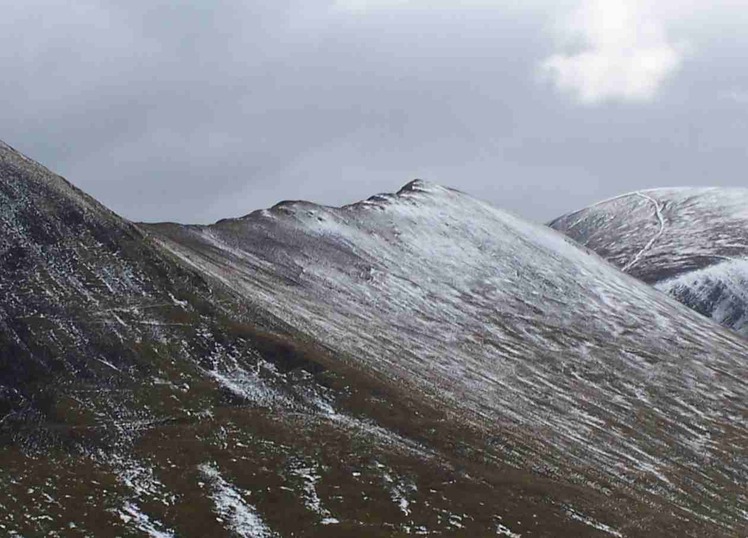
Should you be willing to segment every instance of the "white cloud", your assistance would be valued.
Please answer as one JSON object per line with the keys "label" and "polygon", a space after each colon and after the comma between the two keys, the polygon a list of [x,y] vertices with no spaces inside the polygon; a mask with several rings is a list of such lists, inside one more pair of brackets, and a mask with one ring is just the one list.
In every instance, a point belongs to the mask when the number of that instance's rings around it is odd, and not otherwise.
{"label": "white cloud", "polygon": [[625,101],[642,102],[652,100],[668,78],[678,70],[682,63],[684,48],[668,39],[665,22],[662,12],[658,15],[643,2],[635,0],[583,0],[582,5],[567,19],[562,27],[560,44],[565,50],[549,57],[541,65],[542,72],[552,79],[559,90],[572,93],[582,104],[596,104],[607,101]]}

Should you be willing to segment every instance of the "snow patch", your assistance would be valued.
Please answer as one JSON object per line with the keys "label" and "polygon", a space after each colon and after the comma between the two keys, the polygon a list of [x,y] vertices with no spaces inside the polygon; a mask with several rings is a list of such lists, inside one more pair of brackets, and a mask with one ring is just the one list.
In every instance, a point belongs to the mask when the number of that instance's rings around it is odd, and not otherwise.
{"label": "snow patch", "polygon": [[509,538],[521,538],[521,534],[514,533],[507,527],[503,523],[498,523],[496,530],[498,536],[505,536]]}
{"label": "snow patch", "polygon": [[248,494],[239,490],[224,479],[216,467],[210,464],[203,464],[199,468],[202,475],[210,484],[212,488],[211,498],[214,502],[216,512],[235,534],[242,538],[270,538],[276,536],[259,515],[256,508],[243,499]]}
{"label": "snow patch", "polygon": [[339,520],[333,517],[331,513],[323,506],[316,489],[316,484],[321,480],[318,469],[315,465],[307,465],[302,462],[294,462],[290,467],[290,473],[294,476],[302,480],[303,498],[307,509],[320,516],[322,525],[338,524]]}
{"label": "snow patch", "polygon": [[173,538],[176,536],[174,532],[164,528],[164,525],[157,521],[153,520],[136,505],[128,502],[123,507],[118,513],[121,520],[127,525],[144,533],[151,538]]}
{"label": "snow patch", "polygon": [[572,509],[567,510],[567,515],[572,519],[583,523],[598,530],[606,533],[617,538],[624,538],[624,535],[620,532],[605,524],[599,522]]}

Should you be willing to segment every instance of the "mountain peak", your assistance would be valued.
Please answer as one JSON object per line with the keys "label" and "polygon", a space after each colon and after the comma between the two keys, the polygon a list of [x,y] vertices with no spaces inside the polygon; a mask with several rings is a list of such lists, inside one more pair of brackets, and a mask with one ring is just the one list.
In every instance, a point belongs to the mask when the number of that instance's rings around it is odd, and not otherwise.
{"label": "mountain peak", "polygon": [[[537,536],[745,536],[745,464],[744,435],[746,342],[544,227],[529,223],[463,193],[418,179],[397,191],[338,209],[295,201],[213,226],[144,225],[137,229],[44,168],[2,146],[0,155],[0,437],[46,430],[47,438],[76,450],[37,461],[0,449],[0,527],[18,535],[65,534],[71,523],[85,535],[223,536],[227,534],[285,536],[372,534],[515,535],[510,528]],[[668,234],[673,219],[660,196],[643,192],[619,204],[647,226],[633,230],[646,238],[641,260]],[[145,241],[139,229],[153,232]]]}
{"label": "mountain peak", "polygon": [[[499,438],[511,431],[540,432],[548,443],[534,453],[532,434],[518,441],[530,454],[527,461],[554,466],[548,446],[564,447],[611,483],[619,482],[620,454],[637,453],[630,484],[653,484],[674,499],[680,494],[673,486],[680,462],[725,457],[694,447],[692,438],[677,428],[659,430],[657,438],[623,433],[640,431],[642,424],[696,424],[705,431],[717,432],[732,420],[720,407],[730,402],[710,403],[710,370],[718,360],[730,371],[743,371],[739,356],[745,349],[742,341],[642,283],[631,279],[549,229],[526,222],[468,195],[416,179],[394,194],[379,195],[349,206],[250,219],[227,226],[151,228],[157,240],[176,255],[248,301],[327,344],[342,356],[354,357],[357,367],[434,397],[442,406],[479,428],[485,423]],[[729,389],[743,395],[745,388],[736,381]],[[689,403],[682,407],[669,404],[677,397]],[[682,502],[699,495],[694,489]],[[558,478],[575,471],[558,470]]]}
{"label": "mountain peak", "polygon": [[[382,210],[393,204],[403,200],[424,202],[440,195],[447,195],[451,193],[460,193],[456,190],[431,182],[420,179],[414,179],[406,184],[395,193],[379,193],[362,200],[339,206],[331,206],[303,200],[284,200],[267,209],[259,209],[241,217],[220,219],[214,225],[229,225],[236,222],[249,221],[270,216],[279,217],[289,216],[321,218],[322,214],[335,214],[341,212],[375,208]],[[152,223],[159,225],[172,223]]]}
{"label": "mountain peak", "polygon": [[443,188],[439,185],[422,179],[416,178],[405,184],[397,193],[413,192],[415,191],[426,192],[430,191],[436,188]]}

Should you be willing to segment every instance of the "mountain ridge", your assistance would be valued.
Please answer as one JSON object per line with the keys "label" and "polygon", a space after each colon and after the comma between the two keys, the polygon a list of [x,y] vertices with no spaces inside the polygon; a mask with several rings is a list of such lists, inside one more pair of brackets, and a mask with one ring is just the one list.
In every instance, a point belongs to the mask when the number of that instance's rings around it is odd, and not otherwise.
{"label": "mountain ridge", "polygon": [[[683,385],[683,398],[692,398],[708,363],[695,363],[696,338],[689,331],[728,345],[740,356],[745,354],[740,340],[636,280],[620,275],[595,255],[578,249],[569,239],[445,188],[419,185],[417,189],[399,196],[381,195],[358,204],[337,208],[297,204],[254,213],[244,219],[205,226],[154,225],[148,228],[176,254],[251,300],[259,302],[292,325],[304,327],[307,333],[358,359],[367,367],[435,397],[445,405],[483,423],[500,420],[502,435],[515,430],[513,441],[524,448],[513,455],[529,458],[549,468],[560,465],[549,451],[542,455],[533,451],[534,435],[516,434],[517,429],[545,427],[549,439],[568,450],[583,454],[587,449],[557,411],[586,405],[575,394],[601,387],[599,378],[585,379],[589,384],[572,388],[565,375],[551,374],[544,362],[573,370],[588,360],[583,353],[565,344],[556,351],[575,357],[565,366],[554,362],[543,348],[554,349],[554,339],[580,340],[610,360],[620,361],[621,348],[659,369],[677,355],[682,364],[672,363],[669,390],[684,368],[697,376]],[[605,450],[615,454],[643,448],[614,449],[615,440],[594,442],[598,454],[578,457],[598,459],[596,469],[604,468]],[[622,419],[603,412],[599,417],[587,416],[589,437],[599,434],[594,420],[613,421]],[[629,335],[650,334],[644,347],[663,341],[663,347],[646,351]],[[636,389],[631,395],[619,389],[603,398],[622,398],[637,407]],[[620,326],[603,320],[617,318],[624,304],[633,320]],[[739,373],[743,364],[730,358],[717,369]],[[605,373],[614,379],[628,368],[625,360]],[[691,453],[687,440],[667,441]],[[564,402],[557,384],[562,384],[571,401]],[[546,406],[554,407],[556,414],[542,419]],[[441,362],[421,370],[430,356]],[[512,369],[502,372],[490,363],[496,361]],[[514,363],[524,347],[527,361]],[[294,296],[293,306],[284,306],[285,296]],[[670,481],[659,475],[657,488]],[[640,463],[658,476],[651,463]],[[701,360],[715,353],[704,349]],[[495,390],[504,391],[510,396],[496,396]],[[744,390],[738,381],[731,390]],[[559,479],[570,471],[557,470]],[[627,374],[637,377],[636,367]]]}
{"label": "mountain ridge", "polygon": [[[0,249],[21,246],[29,251],[26,266],[4,269],[0,302],[0,344],[17,338],[29,348],[26,356],[0,347],[0,367],[39,362],[52,373],[36,376],[28,395],[36,412],[0,424],[0,529],[25,534],[212,536],[230,535],[399,536],[408,534],[534,536],[742,536],[747,520],[741,478],[746,474],[746,388],[742,376],[748,351],[746,342],[615,268],[560,234],[522,220],[455,190],[421,182],[341,208],[289,203],[209,226],[133,225],[111,213],[112,225],[80,213],[74,203],[35,186],[60,182],[48,171],[0,147]],[[30,324],[23,318],[34,309],[44,316]],[[97,496],[89,496],[93,480],[102,485]]]}
{"label": "mountain ridge", "polygon": [[[0,251],[3,255],[0,304],[0,530],[11,535],[261,536],[397,536],[425,531],[457,536],[465,532],[506,534],[519,525],[542,536],[561,529],[583,537],[599,534],[586,521],[601,502],[599,494],[519,471],[499,460],[488,465],[480,455],[480,436],[413,393],[354,368],[355,358],[328,351],[324,341],[312,341],[265,310],[241,304],[208,278],[183,265],[128,222],[84,204],[62,179],[14,151],[0,147]],[[547,496],[572,500],[581,520],[572,519],[563,505],[549,503]]]}

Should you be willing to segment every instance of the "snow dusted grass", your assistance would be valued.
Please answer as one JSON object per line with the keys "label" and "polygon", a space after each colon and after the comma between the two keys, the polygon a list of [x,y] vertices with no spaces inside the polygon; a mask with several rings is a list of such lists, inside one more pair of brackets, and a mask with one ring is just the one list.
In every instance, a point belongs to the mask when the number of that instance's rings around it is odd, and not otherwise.
{"label": "snow dusted grass", "polygon": [[138,506],[132,503],[126,503],[123,508],[119,511],[119,516],[125,525],[131,529],[140,531],[150,538],[175,538],[175,534],[169,530],[165,530],[162,524],[153,520],[146,514],[142,512]]}
{"label": "snow dusted grass", "polygon": [[167,491],[165,486],[156,476],[153,468],[132,458],[125,457],[115,454],[101,454],[97,459],[103,463],[110,465],[118,478],[132,493],[135,499],[142,501],[153,500],[168,506],[174,503],[175,497]]}
{"label": "snow dusted grass", "polygon": [[658,189],[633,193],[602,202],[555,220],[551,225],[631,274],[652,284],[691,308],[744,335],[748,334],[748,298],[745,291],[748,280],[748,243],[745,239],[745,231],[748,227],[748,189],[694,188]]}
{"label": "snow dusted grass", "polygon": [[[504,405],[515,380],[533,391],[552,391],[554,382],[516,364],[531,349],[526,338],[512,338],[486,316],[511,303],[509,325],[518,326],[559,351],[570,346],[535,330],[531,310],[545,300],[554,275],[524,263],[497,264],[494,221],[465,221],[466,215],[486,215],[482,204],[454,214],[454,203],[424,211],[422,196],[441,198],[450,191],[417,182],[395,197],[382,196],[339,211],[306,204],[284,204],[255,216],[272,227],[297,222],[277,238],[249,234],[264,243],[255,252],[220,230],[202,236],[216,261],[228,252],[237,266],[213,277],[234,289],[249,290],[254,303],[248,313],[205,273],[205,261],[195,256],[193,265],[201,274],[185,269],[133,226],[37,165],[0,147],[0,248],[13,250],[4,257],[2,319],[2,335],[15,344],[13,359],[54,372],[51,378],[33,378],[33,389],[51,389],[42,399],[44,414],[30,415],[19,446],[46,456],[27,457],[0,446],[0,532],[25,536],[270,536],[390,534],[493,534],[497,514],[531,527],[536,505],[553,514],[544,524],[574,530],[583,524],[558,517],[561,506],[534,496],[536,477],[526,470],[518,476],[492,453],[481,453],[483,442],[505,441],[501,435],[459,427],[476,413],[495,421],[494,410],[506,407],[509,420],[549,398],[535,393],[517,407]],[[326,348],[334,360],[323,363],[306,361],[286,345],[263,346],[256,325],[288,335],[280,318]],[[516,294],[492,292],[499,285],[519,285],[524,272],[541,279],[529,291],[527,308],[517,310]],[[543,236],[510,242],[512,256],[545,249]],[[18,415],[4,413],[0,420],[3,435],[20,422]],[[573,420],[608,425],[590,410],[573,416]],[[546,409],[521,424],[546,429]],[[505,352],[511,359],[475,353],[484,347]],[[464,332],[475,327],[476,314],[491,335]],[[296,475],[288,476],[288,459],[304,460]],[[442,397],[433,408],[425,403],[424,392]],[[354,375],[339,367],[350,359],[358,367]],[[246,266],[259,273],[247,283]],[[569,439],[585,436],[568,426]],[[508,237],[517,226],[501,226]],[[21,378],[9,386],[26,389]],[[556,482],[543,492],[555,494]]]}
{"label": "snow dusted grass", "polygon": [[697,311],[709,316],[717,322],[731,328],[742,335],[748,335],[748,259],[737,259],[722,262],[702,269],[691,271],[656,284],[657,289],[667,293]]}
{"label": "snow dusted grass", "polygon": [[199,469],[202,475],[207,481],[212,490],[211,497],[214,503],[216,513],[236,535],[242,538],[271,538],[275,535],[257,512],[256,508],[244,499],[248,494],[239,490],[224,479],[217,468],[210,464],[202,464]]}
{"label": "snow dusted grass", "polygon": [[385,472],[383,474],[383,478],[393,503],[398,507],[405,517],[409,517],[411,513],[409,497],[417,491],[417,487],[413,483],[402,480],[395,480],[389,473]]}
{"label": "snow dusted grass", "polygon": [[620,532],[608,526],[582,514],[581,514],[571,509],[568,512],[569,516],[574,520],[579,521],[589,526],[605,533],[616,538],[624,538],[624,535]]}
{"label": "snow dusted grass", "polygon": [[307,465],[302,462],[292,462],[289,470],[291,475],[302,481],[303,500],[308,509],[319,516],[321,524],[326,525],[338,524],[340,521],[332,515],[330,511],[323,507],[322,502],[316,490],[316,485],[320,480],[320,476],[316,465]]}
{"label": "snow dusted grass", "polygon": [[[742,485],[742,451],[729,441],[737,417],[745,413],[748,390],[742,380],[747,346],[653,289],[623,274],[549,229],[528,223],[458,192],[416,181],[395,195],[383,195],[339,209],[294,202],[208,227],[161,227],[156,230],[169,250],[330,349],[354,360],[356,365],[405,386],[499,437],[510,436],[516,449],[497,456],[553,474],[555,478],[635,491],[643,499],[655,495],[672,509],[709,515],[704,505],[733,513],[724,519],[731,522],[739,507],[722,496]],[[634,232],[643,240],[626,252],[623,264],[638,260],[632,268],[642,266],[667,243],[671,224],[668,208],[652,193],[619,198],[615,203],[631,204],[646,217],[647,229]],[[694,431],[710,432],[709,442],[694,442]],[[719,470],[712,468],[713,461],[723,462]]]}

